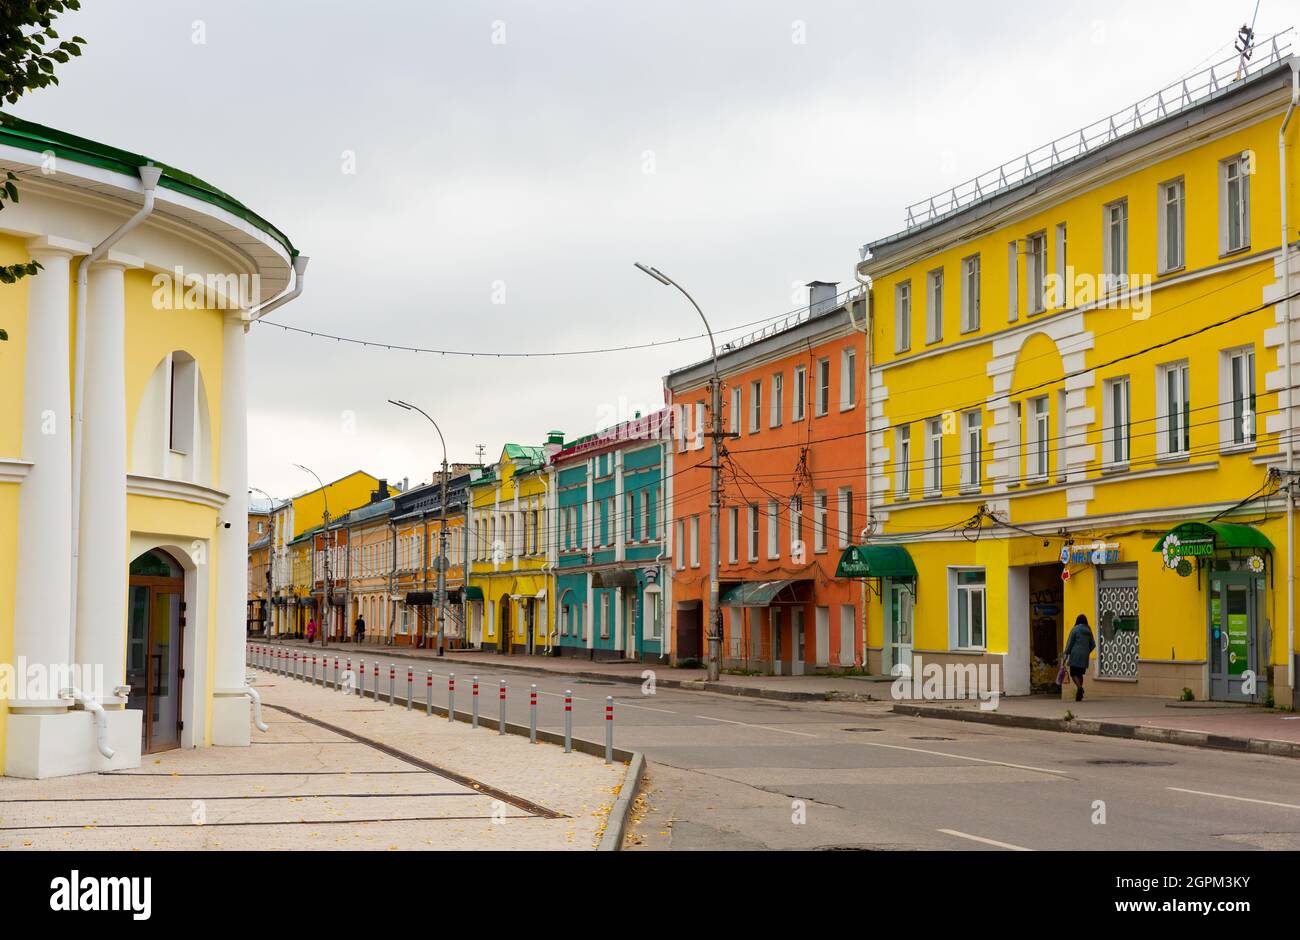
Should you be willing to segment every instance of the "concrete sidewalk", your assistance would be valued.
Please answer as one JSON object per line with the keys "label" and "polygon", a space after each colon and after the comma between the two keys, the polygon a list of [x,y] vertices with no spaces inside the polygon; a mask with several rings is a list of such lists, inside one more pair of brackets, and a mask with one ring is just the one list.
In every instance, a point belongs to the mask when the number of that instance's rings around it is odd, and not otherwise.
{"label": "concrete sidewalk", "polygon": [[508,734],[425,716],[424,711],[374,702],[258,671],[256,685],[263,697],[267,734],[254,729],[251,747],[175,750],[147,756],[137,770],[35,781],[0,777],[0,848],[111,850],[164,849],[289,849],[590,850],[597,847],[628,770],[628,766]]}
{"label": "concrete sidewalk", "polygon": [[892,678],[883,676],[747,676],[723,674],[717,682],[707,682],[705,669],[676,668],[666,664],[594,661],[569,657],[511,655],[465,650],[448,651],[440,659],[433,650],[377,644],[333,644],[325,650],[300,640],[268,641],[251,638],[248,644],[301,650],[343,658],[374,660],[437,660],[461,675],[475,670],[483,675],[501,670],[560,676],[572,676],[576,679],[642,684],[647,670],[653,672],[656,686],[786,701],[880,701],[889,699]]}
{"label": "concrete sidewalk", "polygon": [[1131,697],[1102,698],[1080,702],[1064,701],[1052,694],[1001,698],[996,709],[982,710],[977,701],[945,702],[899,702],[892,707],[895,712],[923,717],[971,721],[1021,727],[1146,740],[1300,758],[1300,714],[1246,705],[1204,702],[1179,702],[1153,698]]}

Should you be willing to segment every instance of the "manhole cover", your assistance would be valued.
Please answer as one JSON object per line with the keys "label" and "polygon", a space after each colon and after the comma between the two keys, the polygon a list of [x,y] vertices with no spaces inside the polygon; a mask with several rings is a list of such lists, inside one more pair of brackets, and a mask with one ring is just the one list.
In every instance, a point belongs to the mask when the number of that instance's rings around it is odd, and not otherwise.
{"label": "manhole cover", "polygon": [[841,729],[846,732],[865,733],[872,732],[878,732],[882,730],[878,728],[860,727],[852,727]]}
{"label": "manhole cover", "polygon": [[1125,759],[1091,759],[1084,762],[1089,765],[1098,766],[1139,767],[1148,767],[1171,766],[1175,763],[1171,761],[1156,761]]}
{"label": "manhole cover", "polygon": [[910,740],[927,741],[953,741],[957,740],[956,738],[944,736],[912,736]]}

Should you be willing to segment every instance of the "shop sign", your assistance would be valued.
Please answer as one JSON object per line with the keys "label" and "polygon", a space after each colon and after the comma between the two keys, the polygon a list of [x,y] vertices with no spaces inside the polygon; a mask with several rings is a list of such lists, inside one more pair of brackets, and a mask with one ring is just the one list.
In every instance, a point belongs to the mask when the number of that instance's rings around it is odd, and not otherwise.
{"label": "shop sign", "polygon": [[1165,539],[1161,546],[1162,555],[1167,568],[1179,568],[1179,560],[1189,558],[1209,557],[1213,555],[1215,550],[1215,540],[1211,537],[1203,537],[1191,538],[1184,540],[1171,533]]}
{"label": "shop sign", "polygon": [[1084,564],[1101,565],[1118,563],[1120,559],[1120,551],[1118,543],[1104,543],[1099,541],[1086,546],[1063,546],[1060,555],[1060,564]]}

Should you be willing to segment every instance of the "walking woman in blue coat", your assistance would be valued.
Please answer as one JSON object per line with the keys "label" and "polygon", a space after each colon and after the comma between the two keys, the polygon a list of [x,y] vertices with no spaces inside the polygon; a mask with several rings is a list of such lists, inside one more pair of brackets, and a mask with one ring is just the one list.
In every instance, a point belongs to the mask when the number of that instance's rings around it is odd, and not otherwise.
{"label": "walking woman in blue coat", "polygon": [[1085,614],[1079,614],[1073,627],[1068,635],[1063,655],[1068,664],[1071,679],[1076,687],[1075,701],[1082,701],[1084,697],[1083,679],[1086,671],[1091,653],[1095,647],[1095,641]]}

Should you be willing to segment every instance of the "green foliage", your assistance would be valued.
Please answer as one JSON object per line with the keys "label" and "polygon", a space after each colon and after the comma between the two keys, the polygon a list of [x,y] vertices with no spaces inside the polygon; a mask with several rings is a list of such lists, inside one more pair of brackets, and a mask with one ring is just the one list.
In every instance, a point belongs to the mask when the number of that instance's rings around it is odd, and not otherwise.
{"label": "green foliage", "polygon": [[[53,27],[54,20],[63,12],[80,10],[80,0],[0,0],[0,100],[13,105],[26,92],[58,84],[55,67],[81,55],[86,40],[78,35],[64,41]],[[36,274],[41,268],[38,262],[0,266],[0,283],[11,284],[24,277]],[[0,211],[10,202],[18,203],[17,176],[10,172],[0,188]],[[0,330],[0,340],[8,339]]]}
{"label": "green foliage", "polygon": [[1192,689],[1184,687],[1179,700],[1186,702],[1190,702],[1195,700],[1195,695]]}

